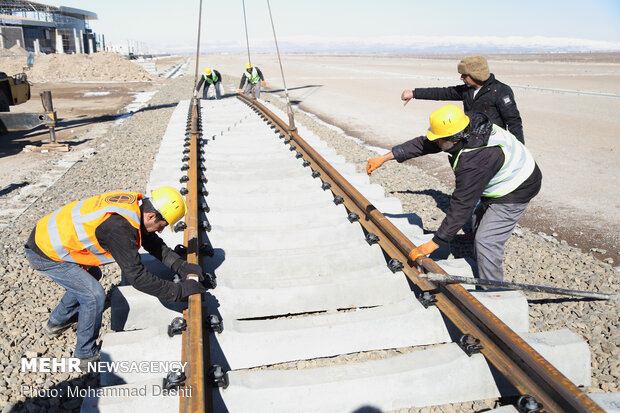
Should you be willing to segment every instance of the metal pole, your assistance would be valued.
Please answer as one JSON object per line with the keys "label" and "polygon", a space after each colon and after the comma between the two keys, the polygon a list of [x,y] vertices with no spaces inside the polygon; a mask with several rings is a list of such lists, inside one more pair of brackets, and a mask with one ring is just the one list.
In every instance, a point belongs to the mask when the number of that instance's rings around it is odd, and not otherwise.
{"label": "metal pole", "polygon": [[289,120],[289,130],[294,130],[296,129],[294,121],[294,117],[289,97],[282,65],[279,49],[272,16],[270,5],[270,1],[267,0],[267,2],[271,24],[274,37],[274,40],[278,57],[285,93],[286,98],[287,102],[287,112]]}
{"label": "metal pole", "polygon": [[489,280],[452,275],[448,275],[433,273],[419,274],[419,276],[435,282],[447,284],[460,283],[488,286],[503,289],[512,289],[547,293],[561,295],[574,296],[602,300],[618,300],[618,294],[611,294],[583,291],[573,290],[544,286]]}
{"label": "metal pole", "polygon": [[242,1],[244,17],[245,33],[246,37],[246,41],[248,58],[248,61],[251,65],[250,52],[248,35],[247,22],[245,5],[245,1],[243,0]]}
{"label": "metal pole", "polygon": [[199,11],[199,20],[198,25],[197,44],[196,57],[195,76],[195,80],[193,90],[195,91],[198,83],[199,67],[199,62],[200,40],[201,26],[202,4],[202,0],[200,0]]}

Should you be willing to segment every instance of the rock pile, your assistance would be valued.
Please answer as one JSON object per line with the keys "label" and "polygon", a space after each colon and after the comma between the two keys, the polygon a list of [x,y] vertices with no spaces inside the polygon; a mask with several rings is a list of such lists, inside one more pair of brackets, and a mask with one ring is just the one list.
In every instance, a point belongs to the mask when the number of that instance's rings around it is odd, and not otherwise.
{"label": "rock pile", "polygon": [[27,69],[26,55],[12,54],[10,56],[0,55],[0,70],[10,76],[25,71],[30,81],[38,83],[47,82],[88,81],[151,81],[155,78],[140,67],[119,54],[110,52],[102,52],[88,55],[84,54],[69,55],[63,54],[54,54],[35,56],[33,68]]}

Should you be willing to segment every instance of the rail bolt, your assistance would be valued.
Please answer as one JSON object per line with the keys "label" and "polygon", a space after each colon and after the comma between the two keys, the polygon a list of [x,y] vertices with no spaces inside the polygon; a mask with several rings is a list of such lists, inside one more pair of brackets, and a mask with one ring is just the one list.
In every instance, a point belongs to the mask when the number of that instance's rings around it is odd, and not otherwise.
{"label": "rail bolt", "polygon": [[351,223],[358,221],[360,216],[353,212],[349,212],[347,218]]}
{"label": "rail bolt", "polygon": [[464,334],[459,340],[459,346],[464,350],[467,355],[471,357],[471,355],[478,353],[483,349],[483,346],[480,346],[480,340],[473,336],[469,334]]}
{"label": "rail bolt", "polygon": [[396,259],[393,258],[389,260],[388,264],[388,268],[394,273],[398,272],[398,271],[402,270],[403,266],[403,263],[400,261]]}
{"label": "rail bolt", "polygon": [[184,259],[186,258],[187,254],[187,248],[185,245],[181,244],[177,244],[174,249],[174,252],[178,255]]}
{"label": "rail bolt", "polygon": [[320,172],[315,170],[314,169],[311,176],[314,178],[316,178],[320,176]]}
{"label": "rail bolt", "polygon": [[181,221],[176,224],[175,224],[174,228],[174,232],[180,232],[186,229],[187,227],[186,223],[182,221]]}
{"label": "rail bolt", "polygon": [[296,156],[297,160],[298,159],[303,157],[303,154],[299,152],[297,152],[295,156]]}
{"label": "rail bolt", "polygon": [[190,160],[189,156],[185,155],[184,157],[183,155],[182,162],[188,162]]}
{"label": "rail bolt", "polygon": [[179,191],[182,195],[186,195],[189,192],[187,188],[184,187],[179,190]]}
{"label": "rail bolt", "polygon": [[290,151],[294,151],[296,148],[296,146],[294,145],[290,145],[289,149]]}
{"label": "rail bolt", "polygon": [[289,138],[288,138],[284,140],[284,144],[286,144],[290,143],[291,139]]}
{"label": "rail bolt", "polygon": [[189,166],[186,162],[185,165],[184,163],[180,169],[182,170],[180,171],[185,171],[189,169]]}
{"label": "rail bolt", "polygon": [[213,365],[208,373],[208,377],[211,384],[218,387],[224,388],[224,389],[228,387],[229,383],[227,372],[225,372],[221,366],[217,365]]}
{"label": "rail bolt", "polygon": [[167,375],[163,380],[163,388],[166,390],[170,390],[182,386],[187,378],[183,372],[174,370],[167,374]]}
{"label": "rail bolt", "polygon": [[424,291],[422,295],[418,298],[419,302],[426,308],[427,308],[432,305],[434,305],[437,301],[434,294],[432,294],[428,291]]}
{"label": "rail bolt", "polygon": [[368,244],[371,245],[375,244],[379,242],[379,238],[376,234],[372,233],[368,233],[365,238]]}
{"label": "rail bolt", "polygon": [[310,166],[311,162],[307,160],[304,160],[302,164],[303,167],[307,167]]}
{"label": "rail bolt", "polygon": [[172,321],[168,327],[168,333],[169,337],[172,337],[176,335],[181,334],[186,329],[187,325],[187,324],[186,320],[182,317],[175,317]]}
{"label": "rail bolt", "polygon": [[189,181],[189,177],[187,175],[183,175],[185,176],[182,176],[179,180],[180,183],[184,183]]}
{"label": "rail bolt", "polygon": [[211,257],[213,257],[214,253],[214,251],[213,247],[209,244],[205,243],[200,246],[199,250],[201,254]]}
{"label": "rail bolt", "polygon": [[522,413],[538,413],[542,411],[543,405],[537,402],[537,401],[534,397],[527,395],[523,395],[518,399],[517,404],[517,410]]}
{"label": "rail bolt", "polygon": [[223,323],[222,319],[218,316],[214,314],[213,315],[209,315],[208,326],[210,330],[215,332],[219,334],[223,331]]}
{"label": "rail bolt", "polygon": [[328,182],[323,182],[321,186],[321,187],[323,190],[327,190],[331,188],[331,184]]}
{"label": "rail bolt", "polygon": [[333,202],[337,205],[344,203],[344,199],[340,196],[334,196]]}

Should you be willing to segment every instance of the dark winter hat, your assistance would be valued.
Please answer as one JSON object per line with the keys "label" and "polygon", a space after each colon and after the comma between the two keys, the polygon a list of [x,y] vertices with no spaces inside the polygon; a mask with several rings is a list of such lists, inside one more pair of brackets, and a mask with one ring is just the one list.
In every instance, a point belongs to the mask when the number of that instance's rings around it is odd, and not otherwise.
{"label": "dark winter hat", "polygon": [[481,82],[485,82],[490,76],[488,65],[486,59],[482,56],[477,55],[475,56],[469,56],[461,60],[458,66],[458,73],[465,75],[469,75],[471,77],[475,80]]}

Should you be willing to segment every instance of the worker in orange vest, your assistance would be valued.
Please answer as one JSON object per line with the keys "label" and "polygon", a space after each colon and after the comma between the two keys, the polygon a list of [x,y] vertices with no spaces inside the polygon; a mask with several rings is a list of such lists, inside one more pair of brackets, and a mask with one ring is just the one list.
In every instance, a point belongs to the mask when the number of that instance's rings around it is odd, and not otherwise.
{"label": "worker in orange vest", "polygon": [[[47,275],[67,291],[51,314],[44,330],[50,337],[56,337],[77,322],[77,341],[73,357],[79,358],[82,371],[87,368],[89,362],[96,362],[100,355],[100,346],[96,343],[101,325],[106,293],[99,280],[103,274],[99,267],[116,261],[124,278],[136,289],[165,301],[179,301],[193,294],[202,294],[207,290],[203,284],[188,276],[193,273],[210,288],[215,288],[215,281],[211,275],[204,273],[201,266],[187,262],[166,245],[158,235],[167,226],[171,227],[186,214],[187,208],[182,195],[175,188],[163,187],[152,191],[148,199],[142,193],[126,192],[110,192],[80,201],[69,203],[38,221],[25,246],[26,256],[31,267]],[[139,250],[141,246],[152,255],[180,276],[182,282],[167,281],[149,272],[141,262]]]}

